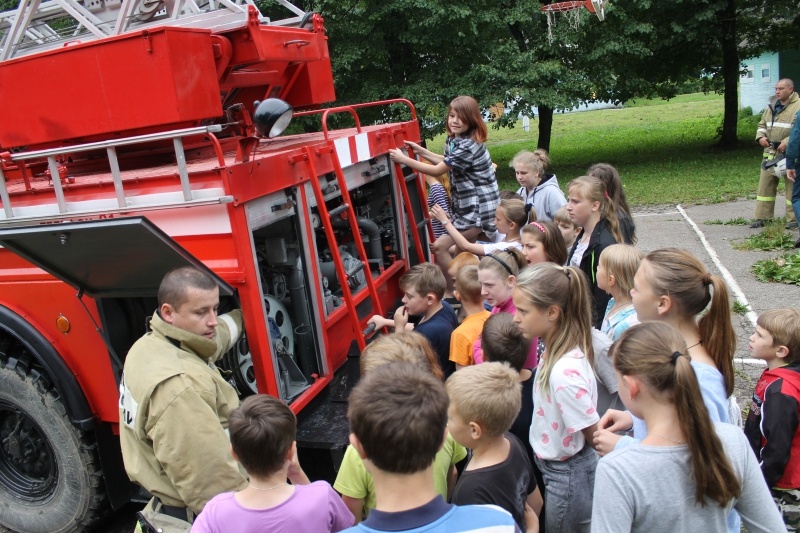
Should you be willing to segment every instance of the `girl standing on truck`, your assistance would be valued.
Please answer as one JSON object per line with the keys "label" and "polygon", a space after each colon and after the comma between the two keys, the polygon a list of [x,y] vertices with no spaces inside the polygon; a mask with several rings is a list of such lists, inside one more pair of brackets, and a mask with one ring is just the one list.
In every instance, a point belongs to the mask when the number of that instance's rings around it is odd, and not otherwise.
{"label": "girl standing on truck", "polygon": [[[410,141],[405,142],[415,153],[433,163],[429,164],[407,156],[399,149],[388,150],[393,161],[403,164],[416,171],[430,175],[449,173],[452,197],[452,224],[468,241],[473,242],[483,233],[483,240],[493,242],[496,231],[494,219],[499,200],[499,193],[494,168],[489,153],[484,144],[487,138],[487,129],[476,100],[469,96],[458,96],[450,103],[446,124],[447,136],[444,155],[437,154]],[[440,267],[446,271],[451,259],[450,249],[454,244],[453,238],[446,234],[436,239],[431,248]]]}

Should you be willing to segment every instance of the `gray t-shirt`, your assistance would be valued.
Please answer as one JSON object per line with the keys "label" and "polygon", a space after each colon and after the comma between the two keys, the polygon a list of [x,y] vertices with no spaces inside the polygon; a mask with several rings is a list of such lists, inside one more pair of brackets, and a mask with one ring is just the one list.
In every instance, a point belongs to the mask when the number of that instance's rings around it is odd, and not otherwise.
{"label": "gray t-shirt", "polygon": [[732,507],[739,513],[749,533],[773,533],[786,530],[781,517],[771,497],[756,459],[741,430],[730,424],[716,423],[715,428],[735,472],[742,481],[742,491],[738,500],[733,500],[723,509],[711,500],[704,506],[695,503],[695,486],[690,474],[691,468],[688,446],[658,447],[636,444],[609,454],[599,461],[596,472],[591,533],[628,531],[654,533],[697,532],[711,533],[727,531],[726,518]]}

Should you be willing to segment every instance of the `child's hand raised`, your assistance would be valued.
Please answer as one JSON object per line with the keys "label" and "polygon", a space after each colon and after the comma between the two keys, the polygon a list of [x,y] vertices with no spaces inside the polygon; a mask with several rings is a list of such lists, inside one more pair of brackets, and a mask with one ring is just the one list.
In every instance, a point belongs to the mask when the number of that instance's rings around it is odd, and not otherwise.
{"label": "child's hand raised", "polygon": [[631,430],[633,423],[633,419],[631,414],[626,411],[621,411],[613,409],[609,409],[598,422],[598,428],[601,430],[607,430],[613,432],[624,431]]}
{"label": "child's hand raised", "polygon": [[403,163],[405,160],[409,159],[399,148],[393,148],[388,151],[390,157],[392,161],[397,162]]}
{"label": "child's hand raised", "polygon": [[394,316],[394,320],[395,332],[403,331],[408,323],[408,309],[404,306],[400,306],[395,312]]}
{"label": "child's hand raised", "polygon": [[422,147],[418,144],[414,142],[406,140],[407,141],[404,141],[406,146],[410,147],[415,153],[421,151]]}

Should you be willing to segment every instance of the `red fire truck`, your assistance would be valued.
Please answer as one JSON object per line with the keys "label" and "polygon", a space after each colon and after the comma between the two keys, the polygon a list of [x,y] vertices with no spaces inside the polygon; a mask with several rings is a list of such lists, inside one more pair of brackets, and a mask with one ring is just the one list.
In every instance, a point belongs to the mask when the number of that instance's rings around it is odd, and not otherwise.
{"label": "red fire truck", "polygon": [[[396,281],[410,265],[426,259],[428,231],[421,180],[389,159],[386,151],[420,137],[416,113],[410,102],[398,100],[320,109],[335,97],[323,19],[278,0],[289,15],[281,20],[268,20],[247,0],[22,0],[18,9],[0,15],[0,433],[0,527],[29,532],[77,531],[130,500],[134,490],[123,469],[118,436],[118,385],[127,349],[146,331],[146,321],[156,307],[156,290],[166,270],[190,264],[213,274],[221,289],[222,309],[242,308],[247,333],[220,365],[240,394],[267,393],[285,400],[301,419],[297,441],[305,451],[319,450],[334,463],[346,444],[346,389],[352,381],[347,362],[363,348],[368,317],[388,312],[400,296]],[[315,132],[278,136],[292,118],[317,124]],[[362,114],[377,110],[383,119],[376,125],[361,124]],[[351,117],[348,128],[328,126],[340,115]]]}

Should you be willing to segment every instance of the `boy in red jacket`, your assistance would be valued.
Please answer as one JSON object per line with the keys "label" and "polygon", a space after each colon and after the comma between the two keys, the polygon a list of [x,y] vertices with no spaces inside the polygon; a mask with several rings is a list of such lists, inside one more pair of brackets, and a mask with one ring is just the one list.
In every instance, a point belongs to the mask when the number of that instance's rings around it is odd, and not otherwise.
{"label": "boy in red jacket", "polygon": [[759,316],[755,333],[749,338],[749,347],[754,357],[766,361],[768,366],[756,385],[749,413],[745,425],[745,433],[761,463],[761,468],[774,500],[781,512],[788,531],[800,531],[800,310],[787,308],[770,310]]}

